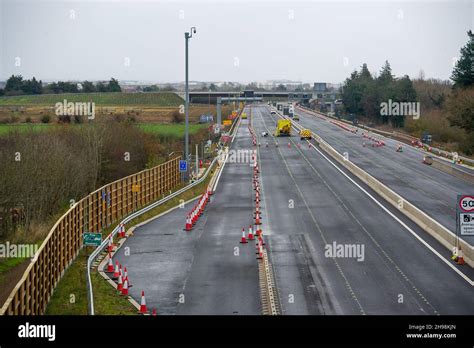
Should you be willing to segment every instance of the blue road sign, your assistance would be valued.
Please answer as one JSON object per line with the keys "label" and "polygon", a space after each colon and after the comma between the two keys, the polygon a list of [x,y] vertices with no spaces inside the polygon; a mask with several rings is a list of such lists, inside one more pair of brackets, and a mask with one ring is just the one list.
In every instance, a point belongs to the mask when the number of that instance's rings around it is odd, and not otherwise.
{"label": "blue road sign", "polygon": [[185,160],[180,160],[179,163],[179,171],[182,172],[186,172],[187,170],[187,161]]}

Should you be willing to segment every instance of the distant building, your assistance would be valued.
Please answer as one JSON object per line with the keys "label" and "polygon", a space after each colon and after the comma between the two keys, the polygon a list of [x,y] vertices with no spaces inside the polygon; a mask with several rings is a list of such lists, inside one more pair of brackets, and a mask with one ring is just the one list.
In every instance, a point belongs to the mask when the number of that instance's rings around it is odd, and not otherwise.
{"label": "distant building", "polygon": [[315,82],[314,85],[313,89],[314,93],[325,93],[327,90],[327,83],[323,82]]}

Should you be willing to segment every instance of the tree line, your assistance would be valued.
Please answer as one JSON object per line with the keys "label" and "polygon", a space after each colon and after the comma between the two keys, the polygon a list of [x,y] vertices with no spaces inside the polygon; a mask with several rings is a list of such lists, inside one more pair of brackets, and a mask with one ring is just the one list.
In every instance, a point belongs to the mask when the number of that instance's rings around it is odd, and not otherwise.
{"label": "tree line", "polygon": [[25,79],[20,75],[12,75],[6,82],[5,88],[0,90],[0,95],[12,96],[19,95],[57,94],[66,93],[83,93],[106,92],[121,92],[121,88],[117,79],[111,78],[107,83],[101,82],[94,83],[86,80],[80,83],[59,81],[43,85],[42,80],[36,80],[35,76],[31,79]]}
{"label": "tree line", "polygon": [[390,121],[394,127],[403,127],[404,123],[404,115],[393,116],[383,115],[380,111],[382,103],[390,100],[393,102],[417,102],[417,94],[412,82],[408,75],[398,78],[393,75],[391,67],[388,61],[386,61],[378,76],[373,76],[369,70],[367,64],[363,64],[360,71],[355,71],[345,81],[342,88],[342,98],[347,112],[358,115],[363,115],[373,122],[380,123],[387,123]]}
{"label": "tree line", "polygon": [[[400,78],[393,76],[389,62],[387,62],[378,74],[371,74],[366,64],[362,65],[360,71],[354,71],[345,81],[342,88],[342,95],[345,111],[356,116],[377,124],[390,123],[395,127],[401,127],[410,134],[420,138],[425,132],[431,134],[434,142],[450,151],[460,151],[467,155],[474,155],[474,36],[472,31],[467,31],[468,41],[460,50],[459,58],[454,66],[450,80],[426,79],[423,71],[412,81],[407,75]],[[382,113],[382,103],[389,100],[401,102],[418,102],[421,110],[419,119],[403,116],[387,116]]]}
{"label": "tree line", "polygon": [[[30,130],[9,132],[0,137],[0,241],[10,238],[28,241],[35,241],[46,233],[55,219],[68,208],[72,200],[77,201],[86,195],[104,184],[157,165],[169,159],[168,154],[182,149],[182,141],[180,137],[159,136],[144,131],[127,121],[120,122],[110,119],[103,122],[90,123],[82,127],[61,126],[40,131]],[[190,135],[191,146],[208,139],[207,128]]]}

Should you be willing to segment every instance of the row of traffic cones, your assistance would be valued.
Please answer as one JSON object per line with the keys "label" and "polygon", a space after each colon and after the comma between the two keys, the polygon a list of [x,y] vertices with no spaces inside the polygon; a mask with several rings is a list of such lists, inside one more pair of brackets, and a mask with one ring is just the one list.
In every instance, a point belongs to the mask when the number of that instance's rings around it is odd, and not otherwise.
{"label": "row of traffic cones", "polygon": [[187,214],[186,219],[185,230],[187,231],[191,231],[193,226],[194,226],[199,218],[203,213],[206,206],[209,202],[210,201],[210,197],[212,194],[212,189],[211,191],[209,187],[205,190],[207,191],[202,195],[197,203],[189,213]]}
{"label": "row of traffic cones", "polygon": [[117,282],[117,289],[123,296],[128,296],[128,289],[132,286],[128,277],[127,267],[123,267],[117,260],[115,263],[115,268],[113,261],[111,252],[109,252],[108,261],[107,272],[112,274],[112,279]]}
{"label": "row of traffic cones", "polygon": [[250,120],[248,126],[248,128],[250,133],[252,137],[252,145],[255,146],[257,145],[257,139],[254,131],[250,124]]}
{"label": "row of traffic cones", "polygon": [[[256,249],[257,259],[263,259],[263,248],[265,244],[263,239],[263,235],[261,223],[260,198],[259,173],[259,168],[257,158],[257,154],[254,150],[252,154],[253,171],[252,182],[253,188],[255,192],[255,213],[252,215],[255,220],[253,225],[249,225],[248,229],[248,233],[246,236],[245,227],[242,228],[242,235],[239,242],[246,245],[249,241],[256,240]],[[255,137],[253,129],[249,125],[249,130],[254,139]],[[253,145],[256,145],[255,141]]]}
{"label": "row of traffic cones", "polygon": [[[118,261],[115,261],[115,268],[113,262],[112,255],[113,254],[109,253],[109,257],[107,269],[107,273],[112,273],[112,279],[117,282],[117,291],[123,296],[129,297],[129,288],[132,287],[128,275],[127,268],[122,266]],[[144,314],[148,313],[144,291],[142,291],[141,296],[141,300],[140,304],[139,313]],[[156,308],[153,308],[152,315],[156,315]]]}
{"label": "row of traffic cones", "polygon": [[[385,146],[385,142],[384,141],[370,135],[366,133],[362,133],[362,137],[369,140],[371,142],[371,146],[374,147],[380,147]],[[365,141],[363,141],[363,147],[367,147],[365,146],[367,145]]]}
{"label": "row of traffic cones", "polygon": [[[111,253],[115,250],[116,246],[113,240],[113,236],[111,234],[108,238],[108,241],[107,252]],[[125,227],[123,223],[120,223],[118,234],[117,233],[118,238],[126,238],[126,236]]]}

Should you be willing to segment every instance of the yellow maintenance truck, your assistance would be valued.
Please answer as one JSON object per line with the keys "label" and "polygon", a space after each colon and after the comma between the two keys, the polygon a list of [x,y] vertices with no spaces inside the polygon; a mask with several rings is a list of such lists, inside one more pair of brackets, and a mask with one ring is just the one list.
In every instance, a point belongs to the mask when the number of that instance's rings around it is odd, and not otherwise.
{"label": "yellow maintenance truck", "polygon": [[286,119],[279,119],[277,122],[275,133],[275,136],[290,136],[291,134],[291,121]]}
{"label": "yellow maintenance truck", "polygon": [[247,119],[247,115],[244,111],[241,116],[242,116],[242,119]]}
{"label": "yellow maintenance truck", "polygon": [[306,139],[311,139],[311,131],[308,129],[301,129],[300,133],[299,133],[301,140]]}

